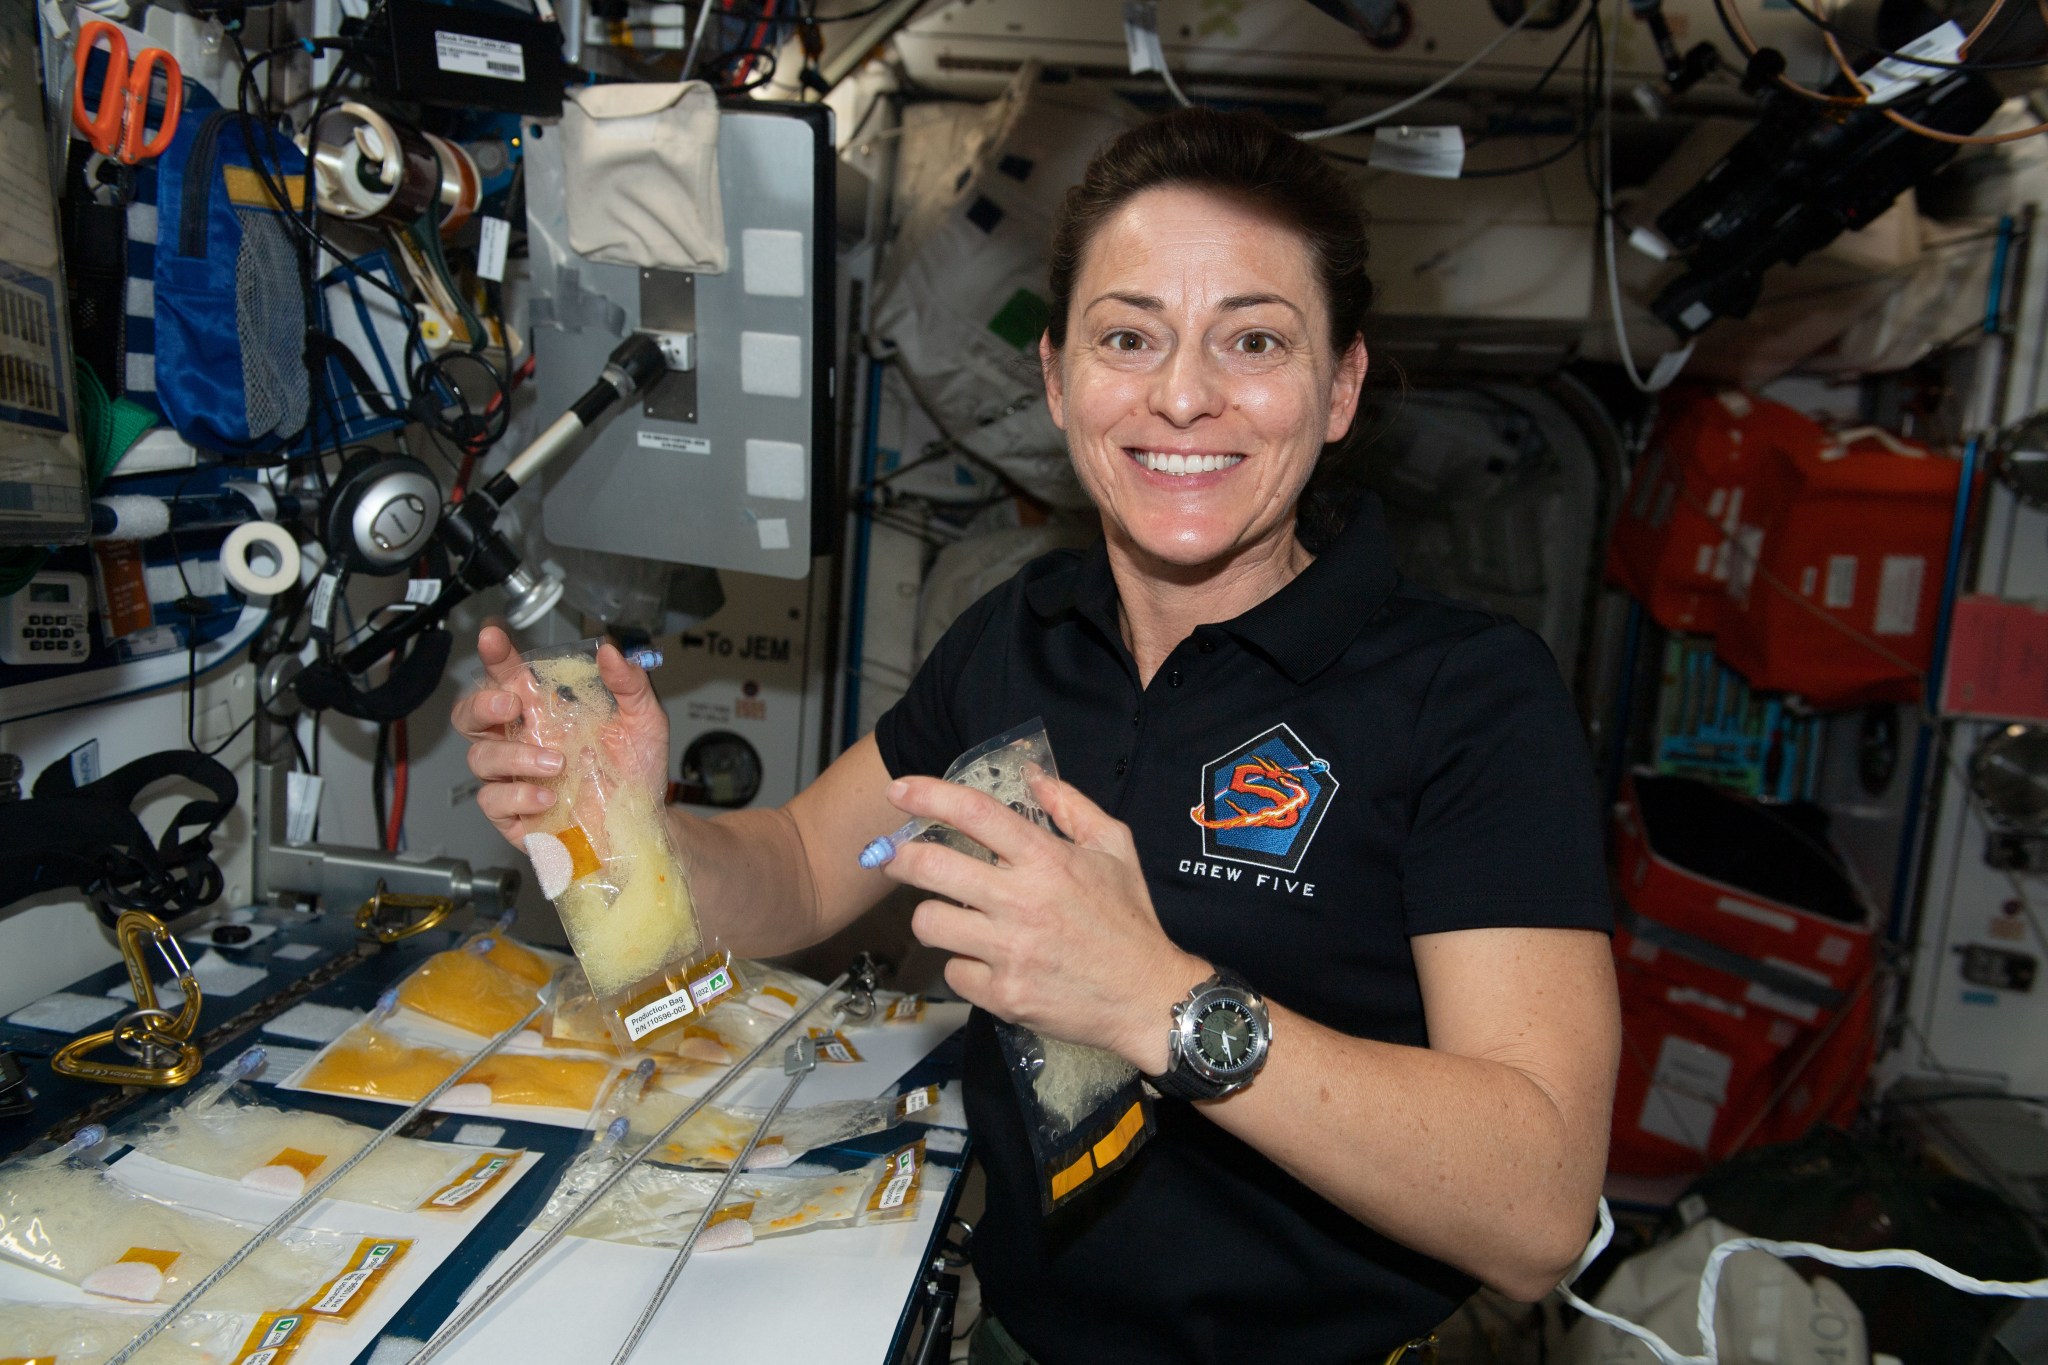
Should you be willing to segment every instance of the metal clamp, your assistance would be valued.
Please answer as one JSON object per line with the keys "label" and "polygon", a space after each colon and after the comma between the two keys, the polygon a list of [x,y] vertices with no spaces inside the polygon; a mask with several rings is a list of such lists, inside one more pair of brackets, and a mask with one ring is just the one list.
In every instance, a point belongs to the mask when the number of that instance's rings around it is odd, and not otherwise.
{"label": "metal clamp", "polygon": [[[132,910],[122,913],[115,928],[137,1005],[111,1028],[82,1035],[63,1045],[51,1058],[51,1068],[61,1074],[111,1084],[171,1088],[188,1083],[202,1068],[202,1053],[188,1040],[199,1018],[203,993],[181,945],[161,920],[145,911]],[[184,999],[176,1016],[160,1008],[146,955],[146,947],[153,946],[174,977]],[[88,1055],[111,1043],[136,1060],[131,1064],[98,1059]]]}
{"label": "metal clamp", "polygon": [[857,955],[849,969],[846,987],[846,997],[840,1006],[844,1016],[856,1022],[863,1022],[872,1018],[877,1010],[876,994],[882,977],[891,970],[891,965],[868,951]]}
{"label": "metal clamp", "polygon": [[457,902],[452,898],[428,895],[394,893],[387,890],[385,881],[380,877],[371,896],[355,911],[355,926],[361,932],[369,934],[382,944],[394,943],[437,927],[454,909]]}

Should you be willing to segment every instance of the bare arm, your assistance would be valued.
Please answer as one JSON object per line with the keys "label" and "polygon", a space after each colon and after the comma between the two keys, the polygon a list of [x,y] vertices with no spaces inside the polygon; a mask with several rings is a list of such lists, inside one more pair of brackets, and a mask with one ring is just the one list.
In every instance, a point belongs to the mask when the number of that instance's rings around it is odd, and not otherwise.
{"label": "bare arm", "polygon": [[872,734],[845,751],[812,784],[781,808],[735,812],[706,821],[671,808],[669,821],[684,852],[700,914],[732,950],[748,956],[771,956],[791,952],[825,939],[865,913],[894,886],[882,872],[860,869],[857,856],[868,841],[902,824],[902,814],[884,798],[890,779]]}
{"label": "bare arm", "polygon": [[[1461,1267],[1508,1296],[1533,1302],[1553,1288],[1582,1248],[1591,1228],[1604,1168],[1620,1033],[1611,950],[1603,933],[1563,929],[1473,929],[1412,940],[1430,1037],[1429,1048],[1402,1047],[1343,1035],[1275,1005],[1271,1060],[1251,1088],[1201,1107],[1216,1121],[1346,1211],[1401,1243]],[[1148,1070],[1165,1066],[1163,1025],[1157,1057]]]}

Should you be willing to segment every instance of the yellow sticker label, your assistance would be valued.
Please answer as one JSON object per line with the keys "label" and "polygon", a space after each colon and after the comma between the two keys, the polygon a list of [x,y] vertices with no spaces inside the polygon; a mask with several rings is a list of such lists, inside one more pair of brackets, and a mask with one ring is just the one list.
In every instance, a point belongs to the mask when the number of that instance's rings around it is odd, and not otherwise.
{"label": "yellow sticker label", "polygon": [[378,1280],[401,1260],[413,1244],[410,1240],[365,1238],[360,1244],[342,1272],[326,1284],[302,1306],[305,1312],[317,1315],[345,1319],[351,1318],[370,1297]]}
{"label": "yellow sticker label", "polygon": [[131,1247],[117,1260],[124,1262],[149,1264],[166,1274],[180,1257],[181,1252],[140,1247]]}
{"label": "yellow sticker label", "polygon": [[12,1357],[0,1358],[0,1365],[57,1365],[58,1357],[52,1355],[32,1357]]}
{"label": "yellow sticker label", "polygon": [[843,1064],[860,1063],[863,1059],[861,1055],[841,1031],[813,1028],[808,1031],[811,1039],[815,1040],[820,1060]]}
{"label": "yellow sticker label", "polygon": [[1059,1201],[1080,1187],[1096,1173],[1093,1158],[1084,1151],[1077,1160],[1062,1170],[1054,1173],[1049,1181],[1051,1194],[1054,1201]]}
{"label": "yellow sticker label", "polygon": [[1141,1103],[1133,1103],[1112,1129],[1094,1144],[1092,1151],[1093,1159],[1100,1168],[1108,1168],[1119,1158],[1131,1142],[1143,1130],[1145,1117]]}
{"label": "yellow sticker label", "polygon": [[327,1160],[326,1156],[288,1147],[272,1157],[265,1165],[286,1167],[295,1171],[310,1181],[314,1174]]}
{"label": "yellow sticker label", "polygon": [[925,1162],[925,1143],[920,1141],[899,1149],[888,1157],[887,1173],[870,1196],[867,1207],[870,1214],[904,1217],[914,1208]]}
{"label": "yellow sticker label", "polygon": [[585,832],[580,826],[571,825],[556,835],[571,855],[572,867],[572,880],[579,879],[599,870],[602,864]]}
{"label": "yellow sticker label", "polygon": [[751,1220],[755,1206],[753,1202],[749,1201],[725,1206],[714,1213],[706,1222],[706,1228],[714,1227],[726,1222],[737,1220]]}
{"label": "yellow sticker label", "polygon": [[[277,196],[270,181],[250,167],[229,166],[223,169],[223,180],[230,202],[237,206],[272,209],[277,206]],[[305,176],[277,177],[294,209],[303,209],[305,194]]]}
{"label": "yellow sticker label", "polygon": [[925,1012],[926,1002],[922,995],[915,994],[905,996],[891,1003],[885,1015],[885,1023],[915,1023],[921,1020]]}
{"label": "yellow sticker label", "polygon": [[273,1365],[290,1357],[303,1343],[315,1319],[302,1309],[286,1312],[270,1312],[260,1316],[250,1334],[232,1360],[231,1365]]}
{"label": "yellow sticker label", "polygon": [[761,987],[760,994],[772,997],[785,1003],[793,1008],[801,1003],[797,995],[780,987],[769,985]]}
{"label": "yellow sticker label", "polygon": [[416,1206],[418,1211],[458,1211],[467,1208],[482,1198],[514,1168],[523,1154],[523,1150],[485,1152],[464,1172],[453,1181],[428,1196]]}

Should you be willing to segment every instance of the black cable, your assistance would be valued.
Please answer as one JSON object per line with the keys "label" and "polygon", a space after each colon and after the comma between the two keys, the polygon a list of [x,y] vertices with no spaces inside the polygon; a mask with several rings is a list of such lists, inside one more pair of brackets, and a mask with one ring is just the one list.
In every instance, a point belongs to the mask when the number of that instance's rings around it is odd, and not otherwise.
{"label": "black cable", "polygon": [[[1995,62],[1962,61],[1952,62],[1907,55],[1860,36],[1832,22],[1808,7],[1804,0],[1785,0],[1786,4],[1810,24],[1885,60],[1891,60],[1944,71],[1988,72],[2037,69],[2048,65],[2048,56],[2030,59]],[[1723,11],[1722,20],[1740,50],[1741,42]],[[1728,0],[1715,0],[1717,12]],[[2019,9],[2015,5],[2011,12],[2016,15]]]}

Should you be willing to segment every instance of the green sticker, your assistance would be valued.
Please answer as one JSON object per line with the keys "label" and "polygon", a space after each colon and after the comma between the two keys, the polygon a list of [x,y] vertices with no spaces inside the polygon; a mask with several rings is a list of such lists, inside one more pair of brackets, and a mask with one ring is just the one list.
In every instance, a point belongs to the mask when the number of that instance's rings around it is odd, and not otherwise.
{"label": "green sticker", "polygon": [[1032,290],[1019,288],[988,323],[988,329],[1004,341],[1020,351],[1035,343],[1045,330],[1050,318],[1050,304]]}

